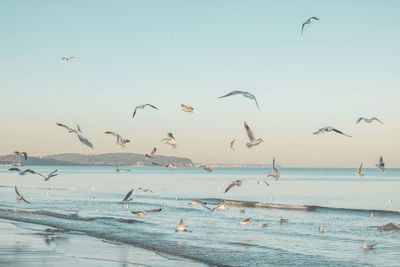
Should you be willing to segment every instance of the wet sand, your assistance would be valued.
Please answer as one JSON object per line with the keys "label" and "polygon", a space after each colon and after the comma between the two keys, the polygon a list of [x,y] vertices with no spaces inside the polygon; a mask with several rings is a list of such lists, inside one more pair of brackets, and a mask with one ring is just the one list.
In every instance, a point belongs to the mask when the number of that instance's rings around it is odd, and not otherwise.
{"label": "wet sand", "polygon": [[64,232],[47,232],[56,229],[40,225],[16,222],[1,219],[0,222],[0,266],[74,266],[204,266],[204,265],[178,258],[173,258],[167,255],[161,255],[150,251],[119,243],[116,243],[92,237],[72,231]]}

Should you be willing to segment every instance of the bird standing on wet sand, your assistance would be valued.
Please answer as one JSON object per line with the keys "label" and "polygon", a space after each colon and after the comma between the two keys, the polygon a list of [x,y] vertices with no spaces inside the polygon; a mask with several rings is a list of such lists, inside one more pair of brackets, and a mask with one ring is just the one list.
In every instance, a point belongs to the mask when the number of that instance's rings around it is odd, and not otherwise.
{"label": "bird standing on wet sand", "polygon": [[31,202],[27,201],[19,192],[16,186],[15,187],[15,191],[17,195],[16,201],[17,200],[19,203],[21,200],[27,203],[31,204]]}
{"label": "bird standing on wet sand", "polygon": [[328,127],[321,128],[317,131],[312,134],[316,135],[327,132],[332,132],[332,131],[337,133],[340,134],[341,134],[348,137],[353,137],[351,136],[346,134],[330,126],[326,126]]}
{"label": "bird standing on wet sand", "polygon": [[190,114],[193,113],[194,108],[192,106],[188,105],[188,106],[184,104],[181,104],[182,110],[184,112],[186,112]]}
{"label": "bird standing on wet sand", "polygon": [[278,180],[280,176],[279,171],[275,166],[275,156],[273,159],[273,168],[271,172],[269,172],[267,177],[272,176],[274,178],[276,179],[274,180]]}
{"label": "bird standing on wet sand", "polygon": [[167,137],[161,140],[162,141],[166,141],[163,143],[171,145],[174,148],[172,149],[176,149],[177,147],[176,141],[172,133],[168,133],[167,135],[168,135]]}
{"label": "bird standing on wet sand", "polygon": [[226,97],[240,94],[247,98],[248,98],[255,101],[256,104],[258,109],[260,110],[256,97],[252,94],[248,92],[238,90],[234,90],[236,91],[233,91],[227,94],[220,97],[218,98],[222,98]]}
{"label": "bird standing on wet sand", "polygon": [[247,225],[247,224],[251,223],[252,219],[253,218],[247,218],[247,219],[238,223],[239,226],[243,225]]}
{"label": "bird standing on wet sand", "polygon": [[365,240],[363,244],[363,248],[365,251],[369,250],[374,249],[374,247],[378,244],[374,244],[368,245],[366,241]]}
{"label": "bird standing on wet sand", "polygon": [[356,175],[361,177],[365,175],[361,173],[362,169],[363,163],[361,163],[357,171],[358,172],[353,173]]}
{"label": "bird standing on wet sand", "polygon": [[314,17],[311,17],[305,21],[302,25],[302,29],[301,32],[303,35],[303,31],[306,24],[307,25],[311,23],[311,20],[317,20],[319,21],[320,19],[316,17],[312,16]]}
{"label": "bird standing on wet sand", "polygon": [[252,131],[249,126],[248,126],[246,122],[244,122],[244,126],[247,134],[250,141],[249,143],[246,143],[246,145],[249,149],[250,148],[259,144],[262,142],[264,142],[262,138],[255,139],[255,137]]}
{"label": "bird standing on wet sand", "polygon": [[377,168],[381,169],[383,173],[385,168],[385,163],[383,162],[383,158],[381,155],[379,158],[379,163],[377,164],[375,164]]}
{"label": "bird standing on wet sand", "polygon": [[136,106],[136,107],[133,114],[132,118],[134,118],[136,114],[138,108],[139,109],[143,109],[147,106],[154,108],[152,109],[157,109],[158,111],[158,108],[153,105],[149,104],[144,104],[140,105]]}
{"label": "bird standing on wet sand", "polygon": [[188,232],[187,231],[187,229],[185,225],[184,226],[184,222],[183,219],[181,219],[178,225],[178,228],[177,226],[175,232],[182,231]]}
{"label": "bird standing on wet sand", "polygon": [[241,180],[238,180],[234,181],[230,184],[228,186],[224,192],[225,193],[227,193],[232,187],[237,186],[239,186],[237,187],[241,186],[243,181]]}
{"label": "bird standing on wet sand", "polygon": [[156,151],[156,148],[154,147],[150,154],[145,154],[146,161],[150,159],[154,158],[154,155]]}
{"label": "bird standing on wet sand", "polygon": [[371,117],[373,118],[368,119],[361,117],[356,121],[356,125],[357,124],[363,120],[368,124],[375,120],[381,123],[381,124],[385,124],[377,118],[375,117]]}

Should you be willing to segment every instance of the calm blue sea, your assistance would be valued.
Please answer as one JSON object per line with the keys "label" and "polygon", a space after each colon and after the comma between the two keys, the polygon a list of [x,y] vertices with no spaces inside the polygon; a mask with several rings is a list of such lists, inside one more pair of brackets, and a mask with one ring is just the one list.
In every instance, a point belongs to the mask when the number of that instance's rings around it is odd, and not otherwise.
{"label": "calm blue sea", "polygon": [[[42,173],[48,173],[55,169],[61,174],[46,182],[39,176],[30,174],[23,176],[7,171],[8,167],[0,167],[0,218],[69,229],[74,233],[85,234],[102,239],[140,247],[173,257],[181,257],[200,264],[226,266],[258,266],[273,265],[296,266],[400,266],[400,231],[381,231],[376,227],[390,223],[400,223],[400,169],[388,169],[384,172],[377,169],[364,169],[365,177],[358,177],[353,174],[357,169],[316,169],[280,168],[281,178],[277,181],[266,177],[267,168],[215,168],[211,174],[199,168],[177,168],[173,170],[159,167],[128,167],[133,173],[115,173],[113,167],[74,166],[40,167],[23,166],[22,169],[31,168]],[[228,210],[213,213],[201,206],[187,206],[192,199],[197,199],[208,203],[212,208],[222,200],[251,201],[280,204],[317,206],[316,210],[308,211],[229,206]],[[133,199],[128,207],[119,204],[127,192],[134,187]],[[162,207],[162,212],[135,216],[130,211],[151,210]],[[228,193],[223,193],[228,184],[237,179],[243,180],[243,186],[232,188]],[[182,218],[190,231],[175,233],[175,228]],[[31,204],[16,202],[15,185],[20,192]],[[364,239],[369,243],[377,243],[376,249],[365,252],[362,247]],[[238,227],[238,222],[251,217],[252,223]],[[289,219],[288,223],[279,224],[279,216]],[[151,189],[153,193],[139,191],[139,187]],[[270,185],[259,185],[256,181],[268,181]],[[269,224],[264,228],[259,228],[259,221]],[[318,232],[321,225],[326,229],[324,233]],[[70,216],[78,210],[78,216]],[[369,218],[372,210],[375,217]]]}

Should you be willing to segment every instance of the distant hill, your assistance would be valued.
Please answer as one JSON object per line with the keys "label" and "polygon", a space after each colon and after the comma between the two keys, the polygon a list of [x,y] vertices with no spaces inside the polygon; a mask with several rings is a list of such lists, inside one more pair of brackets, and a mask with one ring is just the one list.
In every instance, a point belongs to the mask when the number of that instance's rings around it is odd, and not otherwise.
{"label": "distant hill", "polygon": [[[145,161],[145,157],[143,154],[131,153],[118,153],[96,154],[89,154],[68,153],[64,154],[49,155],[38,157],[28,157],[28,160],[21,159],[21,163],[24,165],[57,165],[61,166],[70,165],[114,165],[113,159],[118,165],[131,166],[146,166],[151,165],[151,161]],[[188,158],[157,155],[151,160],[161,164],[173,163],[177,166],[185,166],[190,167],[194,166],[193,162]],[[8,155],[0,156],[0,162],[12,162],[16,156],[12,155]]]}

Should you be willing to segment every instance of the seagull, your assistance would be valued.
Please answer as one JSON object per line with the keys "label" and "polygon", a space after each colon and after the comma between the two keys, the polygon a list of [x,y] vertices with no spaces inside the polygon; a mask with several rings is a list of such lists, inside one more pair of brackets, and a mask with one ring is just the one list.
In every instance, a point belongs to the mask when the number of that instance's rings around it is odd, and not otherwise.
{"label": "seagull", "polygon": [[163,143],[171,145],[174,148],[172,149],[176,149],[177,146],[176,141],[172,133],[168,133],[168,137],[165,138],[160,141],[166,141]]}
{"label": "seagull", "polygon": [[383,162],[383,158],[381,155],[379,158],[379,163],[377,164],[375,164],[377,168],[381,169],[384,173],[385,166],[385,163]]}
{"label": "seagull", "polygon": [[245,209],[241,209],[239,210],[241,214],[242,212],[244,214],[245,213]]}
{"label": "seagull", "polygon": [[77,134],[82,132],[81,129],[77,123],[76,121],[76,127],[74,128],[72,128],[64,124],[60,123],[56,123],[56,125],[63,127],[68,130],[69,133],[75,133]]}
{"label": "seagull", "polygon": [[361,173],[362,168],[363,164],[362,162],[358,168],[357,172],[353,173],[356,175],[361,177],[365,175]]}
{"label": "seagull", "polygon": [[158,108],[153,105],[149,104],[144,104],[140,105],[136,106],[136,107],[133,114],[132,118],[134,118],[137,111],[137,109],[143,109],[147,106],[154,108],[152,109],[157,109],[158,111]]}
{"label": "seagull", "polygon": [[154,209],[146,211],[132,211],[130,212],[136,216],[146,215],[147,213],[156,212],[160,212],[164,209],[161,208],[157,208],[159,209]]}
{"label": "seagull", "polygon": [[150,159],[154,158],[154,155],[156,151],[156,148],[154,147],[150,154],[145,154],[146,160],[146,161]]}
{"label": "seagull", "polygon": [[319,232],[322,233],[324,232],[324,228],[322,224],[319,229]]}
{"label": "seagull", "polygon": [[228,208],[225,201],[223,200],[222,200],[219,205],[215,207],[212,209],[211,210],[212,213],[215,209],[220,210],[227,210]]}
{"label": "seagull", "polygon": [[260,185],[265,185],[269,186],[269,183],[266,181],[258,181],[257,183]]}
{"label": "seagull", "polygon": [[117,137],[117,141],[116,143],[121,146],[121,150],[123,148],[126,148],[125,144],[131,141],[125,138],[122,138],[119,134],[113,131],[107,131],[103,133],[108,134],[110,134]]}
{"label": "seagull", "polygon": [[237,139],[235,139],[231,141],[228,146],[227,149],[234,151],[235,151],[235,148],[233,146],[236,140]]}
{"label": "seagull", "polygon": [[259,223],[260,228],[262,228],[268,226],[268,223],[263,224],[260,220]]}
{"label": "seagull", "polygon": [[232,187],[237,186],[238,186],[238,187],[242,185],[242,180],[237,180],[235,181],[234,181],[230,184],[228,186],[224,192],[225,193],[227,193]]}
{"label": "seagull", "polygon": [[[26,173],[37,174],[39,174],[34,171],[35,170],[29,169],[27,169],[23,171],[20,171],[18,174],[22,176],[26,175]],[[19,169],[17,168],[16,168],[14,169]]]}
{"label": "seagull", "polygon": [[281,215],[280,218],[280,224],[285,223],[289,222],[288,221],[288,219],[281,218],[283,217]]}
{"label": "seagull", "polygon": [[42,174],[38,173],[35,174],[37,174],[44,178],[44,181],[47,181],[51,178],[60,174],[56,173],[58,170],[55,170],[53,171],[46,176]]}
{"label": "seagull", "polygon": [[19,156],[22,155],[23,155],[25,160],[27,160],[28,157],[27,152],[23,152],[15,151],[14,153]]}
{"label": "seagull", "polygon": [[302,29],[301,33],[303,33],[303,28],[304,30],[305,25],[310,24],[312,19],[317,20],[321,20],[319,18],[315,17],[310,17],[309,19],[302,24]]}
{"label": "seagull", "polygon": [[372,220],[374,218],[374,214],[375,213],[371,212],[370,217]]}
{"label": "seagull", "polygon": [[114,165],[116,170],[115,170],[118,174],[120,171],[124,171],[131,172],[131,170],[127,169],[120,169],[114,160],[113,161]]}
{"label": "seagull", "polygon": [[31,202],[27,201],[19,192],[16,186],[15,187],[15,191],[17,195],[16,201],[17,200],[19,203],[21,200],[27,203],[31,204]]}
{"label": "seagull", "polygon": [[247,218],[247,219],[238,223],[239,226],[243,225],[247,225],[247,224],[251,223],[252,219],[253,218]]}
{"label": "seagull", "polygon": [[264,142],[262,138],[255,139],[254,135],[252,131],[249,126],[248,126],[246,122],[244,122],[244,126],[245,128],[250,141],[251,142],[246,144],[246,145],[249,149],[250,148],[259,144],[262,142]]}
{"label": "seagull", "polygon": [[363,120],[367,123],[369,124],[370,123],[375,120],[381,123],[381,124],[385,124],[377,118],[375,117],[371,117],[373,118],[368,119],[361,117],[356,121],[356,125],[357,124],[361,121]]}
{"label": "seagull", "polygon": [[188,105],[188,106],[184,104],[181,104],[182,110],[183,112],[192,113],[193,113],[194,108],[192,106]]}
{"label": "seagull", "polygon": [[363,244],[363,248],[365,251],[369,250],[374,249],[374,247],[378,244],[374,244],[368,245],[366,241],[365,240]]}
{"label": "seagull", "polygon": [[20,172],[22,171],[18,168],[14,167],[13,168],[9,168],[8,171],[16,171]]}
{"label": "seagull", "polygon": [[177,226],[175,232],[182,231],[188,232],[187,231],[187,229],[185,225],[184,226],[184,222],[183,219],[181,219],[178,225],[178,228]]}
{"label": "seagull", "polygon": [[77,58],[76,56],[71,56],[69,57],[62,57],[61,60],[64,60],[68,62],[72,62],[72,59]]}
{"label": "seagull", "polygon": [[139,187],[138,190],[140,190],[144,192],[149,192],[153,193],[153,191],[149,189],[144,189],[146,188]]}
{"label": "seagull", "polygon": [[267,177],[272,176],[274,178],[276,179],[274,180],[278,180],[280,176],[279,171],[275,166],[275,156],[273,159],[273,170],[270,172],[269,172]]}
{"label": "seagull", "polygon": [[194,199],[192,201],[187,204],[190,208],[192,205],[200,205],[208,209],[209,210],[214,210],[212,209],[207,206],[206,207],[207,203],[206,202],[202,202]]}
{"label": "seagull", "polygon": [[260,109],[255,96],[252,94],[248,92],[238,90],[234,90],[236,91],[233,91],[223,96],[222,96],[218,98],[222,98],[226,97],[240,94],[243,95],[243,96],[248,98],[254,100],[259,110],[260,110]]}
{"label": "seagull", "polygon": [[88,139],[83,136],[79,134],[78,135],[77,134],[78,138],[80,141],[82,143],[93,149],[93,145]]}
{"label": "seagull", "polygon": [[334,131],[335,132],[339,134],[340,134],[344,135],[348,137],[352,137],[349,135],[345,134],[342,132],[330,126],[322,128],[321,128],[317,131],[312,134],[317,135],[321,133],[330,132]]}
{"label": "seagull", "polygon": [[134,190],[135,189],[131,189],[126,195],[122,201],[119,203],[122,205],[125,203],[127,203],[132,200],[131,196]]}
{"label": "seagull", "polygon": [[198,167],[202,168],[208,172],[212,172],[212,168],[206,165],[201,165]]}
{"label": "seagull", "polygon": [[171,169],[176,168],[174,164],[173,163],[171,164],[169,163],[165,164],[161,164],[154,162],[150,162],[154,165],[159,166],[163,166]]}

